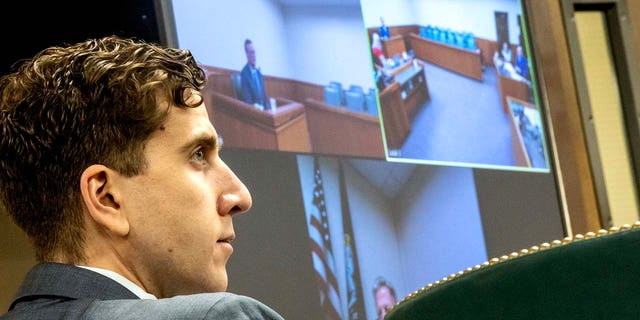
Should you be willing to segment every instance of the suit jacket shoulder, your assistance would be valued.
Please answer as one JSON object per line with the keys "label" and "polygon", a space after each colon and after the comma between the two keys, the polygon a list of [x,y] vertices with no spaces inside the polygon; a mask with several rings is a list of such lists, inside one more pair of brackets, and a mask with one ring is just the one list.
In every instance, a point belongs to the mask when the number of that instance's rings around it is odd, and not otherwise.
{"label": "suit jacket shoulder", "polygon": [[275,311],[253,298],[229,293],[214,293],[179,296],[167,299],[151,300],[142,300],[123,286],[109,278],[89,270],[69,265],[53,263],[42,263],[30,270],[18,291],[8,313],[0,316],[0,320],[21,319],[132,319],[283,319]]}
{"label": "suit jacket shoulder", "polygon": [[179,296],[156,300],[122,300],[96,301],[88,306],[84,315],[90,319],[155,319],[159,320],[182,319],[193,319],[250,320],[283,320],[282,316],[266,305],[250,297],[223,292],[224,293],[209,293]]}

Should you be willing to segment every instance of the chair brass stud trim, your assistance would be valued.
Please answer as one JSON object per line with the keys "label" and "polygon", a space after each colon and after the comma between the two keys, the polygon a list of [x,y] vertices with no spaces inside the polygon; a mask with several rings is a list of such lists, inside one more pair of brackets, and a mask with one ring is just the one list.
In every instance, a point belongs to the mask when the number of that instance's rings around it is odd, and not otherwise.
{"label": "chair brass stud trim", "polygon": [[496,257],[477,265],[470,267],[431,283],[410,294],[395,304],[392,309],[404,302],[413,298],[423,292],[434,288],[446,282],[448,282],[463,275],[509,260],[535,253],[539,251],[546,250],[555,247],[566,245],[574,242],[603,236],[627,230],[640,228],[640,219],[631,225],[629,224],[625,224],[620,227],[612,227],[607,230],[603,229],[598,230],[597,233],[592,232],[588,232],[583,235],[581,234],[577,234],[572,237],[566,237],[561,240],[553,240],[551,243],[545,242],[538,246],[534,245],[528,249],[523,249],[518,252],[513,252],[508,255],[503,255],[498,258]]}

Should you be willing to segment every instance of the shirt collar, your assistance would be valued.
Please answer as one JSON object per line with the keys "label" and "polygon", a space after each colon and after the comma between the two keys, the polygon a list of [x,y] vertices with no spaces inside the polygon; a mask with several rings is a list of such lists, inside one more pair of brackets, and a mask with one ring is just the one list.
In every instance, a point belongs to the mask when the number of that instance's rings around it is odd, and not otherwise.
{"label": "shirt collar", "polygon": [[123,276],[115,272],[108,270],[100,268],[84,266],[77,266],[85,269],[90,270],[103,275],[117,282],[129,290],[141,299],[149,299],[156,300],[157,298],[156,296],[147,292],[139,286]]}

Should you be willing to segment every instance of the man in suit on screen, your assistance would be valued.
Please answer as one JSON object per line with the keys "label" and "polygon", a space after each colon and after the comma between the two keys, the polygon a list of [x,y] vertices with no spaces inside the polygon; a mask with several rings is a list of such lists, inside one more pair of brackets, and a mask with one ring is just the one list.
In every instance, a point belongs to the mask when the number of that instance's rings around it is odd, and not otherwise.
{"label": "man in suit on screen", "polygon": [[242,97],[245,102],[264,108],[266,104],[267,99],[264,86],[263,78],[260,70],[256,65],[256,52],[253,43],[250,39],[246,39],[244,43],[244,48],[247,59],[247,62],[241,71],[241,79]]}
{"label": "man in suit on screen", "polygon": [[283,319],[275,311],[253,298],[225,292],[228,284],[226,264],[233,251],[232,242],[236,237],[231,218],[248,210],[252,204],[250,192],[219,156],[218,136],[210,121],[201,93],[207,78],[188,50],[170,49],[129,39],[105,37],[63,47],[48,48],[22,64],[18,70],[0,79],[0,201],[17,225],[24,230],[34,246],[38,264],[29,271],[8,311],[0,319]]}

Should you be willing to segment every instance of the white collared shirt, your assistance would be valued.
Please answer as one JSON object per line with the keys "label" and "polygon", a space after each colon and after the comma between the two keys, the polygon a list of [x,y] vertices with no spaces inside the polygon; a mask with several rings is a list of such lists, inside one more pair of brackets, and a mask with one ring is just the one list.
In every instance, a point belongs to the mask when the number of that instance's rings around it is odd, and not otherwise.
{"label": "white collared shirt", "polygon": [[143,289],[128,279],[121,275],[115,272],[108,270],[100,268],[84,266],[77,266],[85,269],[90,270],[103,275],[117,282],[126,288],[137,296],[141,299],[148,299],[157,300],[157,297],[147,292]]}

